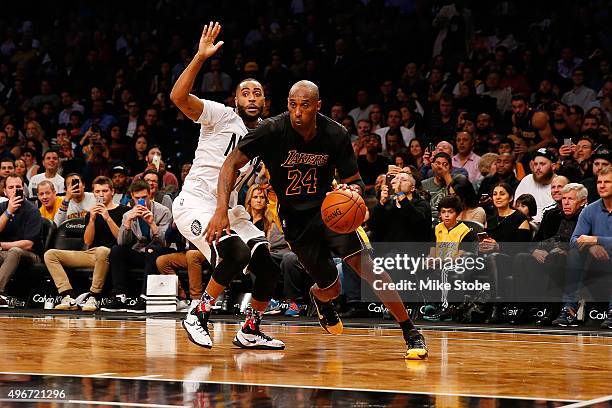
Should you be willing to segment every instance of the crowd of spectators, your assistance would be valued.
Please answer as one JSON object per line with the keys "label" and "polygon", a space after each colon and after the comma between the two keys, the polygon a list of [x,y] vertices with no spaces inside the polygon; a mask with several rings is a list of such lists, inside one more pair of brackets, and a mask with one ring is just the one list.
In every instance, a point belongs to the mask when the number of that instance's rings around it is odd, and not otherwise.
{"label": "crowd of spectators", "polygon": [[[532,257],[542,265],[555,250],[541,242],[566,242],[574,282],[584,279],[575,270],[587,252],[600,263],[610,258],[612,231],[594,220],[603,216],[589,206],[589,221],[577,218],[586,203],[611,213],[605,185],[609,177],[612,105],[610,8],[602,1],[521,3],[469,1],[322,1],[212,2],[161,1],[144,4],[104,4],[88,1],[41,4],[34,17],[26,4],[9,4],[0,24],[0,186],[3,215],[0,219],[0,294],[22,259],[45,261],[64,300],[61,308],[74,308],[76,295],[61,267],[90,266],[96,271],[90,292],[97,296],[108,271],[114,294],[126,295],[126,263],[116,265],[119,259],[145,265],[146,273],[169,273],[171,262],[189,269],[191,277],[207,263],[184,246],[174,245],[186,258],[168,258],[168,246],[175,231],[171,221],[171,204],[190,168],[198,138],[198,127],[173,106],[168,96],[174,82],[192,57],[202,25],[212,18],[222,20],[224,45],[199,76],[193,93],[233,106],[233,86],[244,77],[255,77],[264,84],[267,99],[264,117],[285,111],[287,90],[293,81],[309,78],[320,86],[324,112],[349,130],[359,168],[367,188],[365,198],[371,213],[365,226],[372,241],[433,241],[442,203],[457,211],[457,220],[476,224],[488,233],[480,248],[483,253],[501,251],[505,241],[538,242]],[[88,249],[74,266],[53,251],[42,252],[40,240],[33,238],[43,217],[59,226],[66,220],[85,218],[88,230],[85,241],[89,248],[104,247],[110,251]],[[288,308],[294,312],[308,278],[260,207],[252,205],[252,215],[269,237],[277,237],[277,260],[283,267]],[[578,287],[564,294],[563,323],[574,324]],[[245,204],[265,193],[249,190]],[[202,289],[192,285],[182,296],[197,295]],[[445,199],[456,195],[461,207]],[[102,267],[100,259],[110,259],[110,267]],[[126,306],[120,302],[108,308],[119,310]]]}

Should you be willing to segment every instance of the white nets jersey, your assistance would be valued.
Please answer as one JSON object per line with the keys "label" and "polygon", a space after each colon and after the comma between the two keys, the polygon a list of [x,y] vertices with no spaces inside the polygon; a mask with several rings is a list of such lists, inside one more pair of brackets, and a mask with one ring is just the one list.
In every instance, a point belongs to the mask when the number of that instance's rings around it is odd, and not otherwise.
{"label": "white nets jersey", "polygon": [[[199,139],[192,166],[186,178],[182,191],[198,198],[216,203],[217,195],[217,185],[219,173],[225,159],[248,131],[239,115],[231,108],[216,102],[206,100],[202,100],[204,106],[201,116],[195,122],[201,125]],[[251,172],[251,162],[241,169],[241,174],[238,178],[237,186],[241,180]],[[230,208],[236,204],[237,193],[233,192],[230,201]]]}

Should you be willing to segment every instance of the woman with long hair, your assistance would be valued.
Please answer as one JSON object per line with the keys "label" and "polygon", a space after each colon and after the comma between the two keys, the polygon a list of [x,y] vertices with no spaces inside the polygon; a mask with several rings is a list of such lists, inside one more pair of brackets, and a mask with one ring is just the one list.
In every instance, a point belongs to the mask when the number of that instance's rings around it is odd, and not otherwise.
{"label": "woman with long hair", "polygon": [[416,138],[409,141],[408,148],[407,147],[409,161],[420,171],[424,164],[423,159],[424,149],[422,141]]}
{"label": "woman with long hair", "polygon": [[486,221],[486,213],[484,209],[477,204],[479,204],[479,200],[472,184],[466,176],[459,174],[454,176],[448,188],[449,195],[455,195],[461,200],[463,208],[457,219],[461,221],[474,221],[484,225]]}
{"label": "woman with long hair", "polygon": [[138,136],[134,139],[133,148],[133,156],[131,161],[129,165],[132,175],[140,174],[144,171],[147,165],[146,161],[146,157],[149,143],[148,144],[148,139],[144,136]]}
{"label": "woman with long hair", "polygon": [[265,233],[267,236],[274,222],[272,213],[268,208],[268,200],[266,188],[258,184],[253,184],[248,190],[246,195],[245,206],[246,211],[250,214],[253,224]]}
{"label": "woman with long hair", "polygon": [[480,251],[486,253],[500,250],[500,243],[509,242],[531,242],[531,233],[528,220],[523,213],[512,208],[512,204],[514,197],[514,192],[509,184],[501,182],[494,187],[492,195],[492,201],[495,208],[494,214],[487,219],[486,231],[489,237],[482,239],[480,246]]}
{"label": "woman with long hair", "polygon": [[46,139],[44,130],[38,122],[34,120],[29,120],[31,121],[27,121],[25,125],[26,137],[27,140],[32,140],[40,144],[43,148],[43,152],[49,149],[49,144]]}

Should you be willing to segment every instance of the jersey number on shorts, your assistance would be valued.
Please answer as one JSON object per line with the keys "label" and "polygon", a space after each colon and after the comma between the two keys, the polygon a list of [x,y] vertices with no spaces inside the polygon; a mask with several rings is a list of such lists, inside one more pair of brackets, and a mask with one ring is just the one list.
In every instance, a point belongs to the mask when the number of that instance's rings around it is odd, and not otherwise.
{"label": "jersey number on shorts", "polygon": [[306,194],[312,194],[316,193],[317,189],[317,184],[316,171],[317,169],[313,167],[304,173],[298,169],[293,169],[288,172],[288,178],[291,180],[286,190],[286,195],[297,195],[302,194],[302,188],[306,188]]}

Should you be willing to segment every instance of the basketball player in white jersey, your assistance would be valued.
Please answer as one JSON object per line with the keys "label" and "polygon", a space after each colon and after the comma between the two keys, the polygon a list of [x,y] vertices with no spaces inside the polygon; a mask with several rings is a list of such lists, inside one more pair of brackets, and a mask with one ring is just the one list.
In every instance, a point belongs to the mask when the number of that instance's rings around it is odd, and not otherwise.
{"label": "basketball player in white jersey", "polygon": [[[258,127],[265,100],[262,84],[253,79],[246,79],[239,83],[236,89],[235,110],[218,103],[201,99],[191,94],[195,79],[205,60],[214,55],[224,42],[214,43],[222,27],[212,22],[204,27],[197,53],[175,83],[170,96],[175,105],[188,117],[200,125],[200,134],[194,161],[180,193],[174,201],[173,208],[174,221],[182,235],[199,249],[215,268],[202,298],[194,302],[182,323],[191,341],[206,348],[212,348],[212,342],[207,326],[212,304],[234,277],[247,267],[255,277],[252,301],[245,322],[236,335],[233,342],[236,346],[254,349],[284,349],[285,344],[262,333],[259,327],[262,315],[272,295],[281,271],[270,256],[265,234],[252,224],[249,215],[242,206],[237,206],[237,191],[232,194],[231,207],[228,212],[231,228],[231,234],[224,233],[211,248],[205,239],[203,232],[216,208],[216,193],[219,171],[226,157],[250,128]],[[240,179],[246,179],[250,169],[248,165],[241,169]]]}

